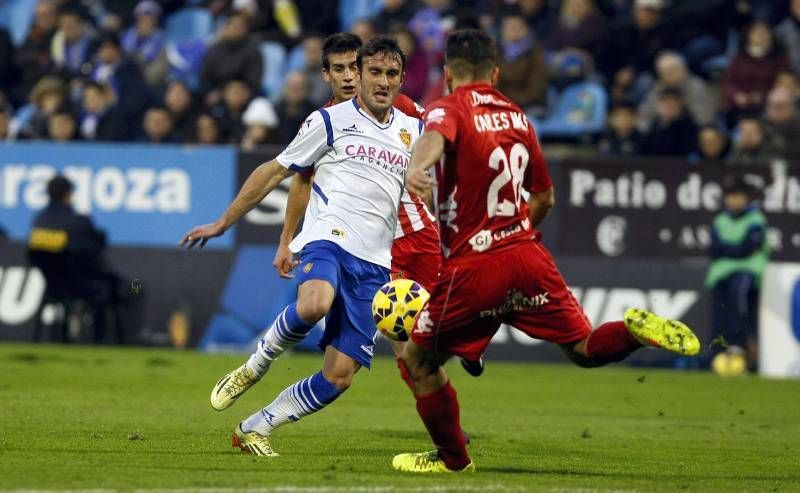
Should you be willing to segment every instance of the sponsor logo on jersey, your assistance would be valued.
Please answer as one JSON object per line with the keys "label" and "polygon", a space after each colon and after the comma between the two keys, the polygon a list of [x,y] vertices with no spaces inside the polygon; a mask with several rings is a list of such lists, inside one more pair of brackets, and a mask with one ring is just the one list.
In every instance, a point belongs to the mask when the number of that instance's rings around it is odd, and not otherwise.
{"label": "sponsor logo on jersey", "polygon": [[403,128],[401,128],[399,132],[399,136],[401,141],[407,149],[410,149],[411,145],[411,139],[412,141],[411,135],[407,129]]}
{"label": "sponsor logo on jersey", "polygon": [[471,239],[470,237],[469,243],[476,252],[483,252],[487,250],[491,247],[493,240],[491,231],[484,229],[475,234]]}
{"label": "sponsor logo on jersey", "polygon": [[430,317],[429,311],[425,308],[420,314],[415,327],[414,332],[419,334],[428,333],[432,332],[433,323]]}
{"label": "sponsor logo on jersey", "polygon": [[344,132],[361,134],[365,133],[357,128],[356,124],[353,124],[352,126],[345,128],[342,129],[343,133]]}
{"label": "sponsor logo on jersey", "polygon": [[306,263],[306,264],[303,268],[304,273],[309,273],[313,266],[313,263],[309,262],[310,263]]}
{"label": "sponsor logo on jersey", "polygon": [[331,235],[336,237],[339,238],[343,238],[345,237],[345,233],[342,229],[334,228],[331,231]]}
{"label": "sponsor logo on jersey", "polygon": [[549,292],[545,291],[532,297],[527,297],[519,290],[513,289],[508,291],[507,295],[502,305],[488,310],[483,310],[479,313],[481,318],[501,316],[513,312],[528,312],[535,311],[549,302]]}
{"label": "sponsor logo on jersey", "polygon": [[472,101],[472,106],[487,105],[510,106],[508,102],[495,98],[492,94],[481,94],[475,91],[471,91]]}
{"label": "sponsor logo on jersey", "polygon": [[426,124],[437,123],[441,123],[446,115],[445,108],[436,108],[428,112],[425,116]]}

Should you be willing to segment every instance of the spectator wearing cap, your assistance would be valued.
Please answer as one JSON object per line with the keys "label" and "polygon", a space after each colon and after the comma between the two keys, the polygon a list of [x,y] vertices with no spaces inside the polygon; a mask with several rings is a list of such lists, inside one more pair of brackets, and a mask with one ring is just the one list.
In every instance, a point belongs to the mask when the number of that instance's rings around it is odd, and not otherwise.
{"label": "spectator wearing cap", "polygon": [[169,71],[165,48],[166,40],[164,33],[159,27],[159,23],[162,13],[160,5],[153,0],[144,0],[139,2],[134,10],[135,24],[124,33],[121,39],[121,44],[125,53],[137,61],[142,69],[144,78],[147,84],[152,87],[162,85]]}
{"label": "spectator wearing cap", "polygon": [[307,79],[302,72],[295,71],[288,74],[285,81],[282,96],[276,106],[276,110],[280,124],[280,142],[284,144],[288,144],[296,134],[301,124],[317,107],[308,99]]}
{"label": "spectator wearing cap", "polygon": [[22,45],[14,51],[15,64],[20,70],[20,77],[18,81],[16,94],[18,100],[26,100],[29,92],[36,82],[52,71],[53,67],[50,51],[53,37],[55,34],[58,23],[58,13],[56,3],[51,0],[41,0],[36,4],[33,23]]}
{"label": "spectator wearing cap", "polygon": [[723,98],[722,109],[728,117],[729,121],[735,121],[741,114],[762,111],[766,101],[766,95],[773,85],[778,73],[789,68],[789,60],[775,42],[771,28],[765,21],[755,21],[744,33],[742,47],[733,59],[726,70],[722,80],[722,90]]}
{"label": "spectator wearing cap", "polygon": [[800,112],[797,108],[796,99],[788,88],[779,87],[772,90],[768,96],[765,114],[765,121],[768,131],[772,138],[778,152],[785,158],[791,160],[800,160]]}
{"label": "spectator wearing cap", "polygon": [[787,49],[792,68],[795,73],[800,74],[800,0],[791,0],[789,14],[776,28],[775,32],[776,36],[783,44]]}
{"label": "spectator wearing cap", "polygon": [[635,0],[631,16],[618,20],[611,25],[609,35],[598,64],[610,82],[610,91],[613,101],[631,101],[638,102],[653,82],[653,62],[658,53],[669,46],[667,29],[664,22],[663,0]]}
{"label": "spectator wearing cap", "polygon": [[189,143],[193,138],[196,114],[195,107],[193,103],[194,99],[192,92],[186,83],[182,81],[175,80],[168,84],[164,96],[164,105],[170,113],[174,128],[173,130],[176,142]]}
{"label": "spectator wearing cap", "polygon": [[611,110],[608,121],[608,126],[604,134],[599,141],[599,149],[601,153],[605,155],[622,156],[630,156],[639,154],[641,141],[641,136],[636,127],[635,112],[635,108],[631,105],[619,104]]}
{"label": "spectator wearing cap", "polygon": [[665,89],[670,88],[680,92],[687,110],[697,124],[702,125],[710,124],[715,116],[716,105],[707,84],[700,78],[690,73],[683,56],[675,52],[662,52],[655,61],[656,70],[658,74],[658,80],[638,109],[638,127],[644,131],[652,126],[657,116],[659,94]]}
{"label": "spectator wearing cap", "polygon": [[[151,100],[151,95],[149,89],[144,80],[138,64],[130,58],[124,55],[118,37],[112,34],[106,34],[100,40],[96,51],[94,68],[91,74],[91,79],[96,82],[107,85],[112,89],[119,114],[123,118],[131,122],[141,122],[141,118],[145,109]],[[125,140],[135,139],[137,133],[135,128],[130,128]]]}
{"label": "spectator wearing cap", "polygon": [[737,130],[738,138],[735,143],[733,151],[728,159],[728,162],[739,164],[765,164],[778,156],[773,145],[769,142],[765,128],[760,119],[754,116],[748,116],[741,117],[737,125]]}
{"label": "spectator wearing cap", "polygon": [[240,13],[233,13],[218,33],[216,42],[212,45],[204,57],[199,77],[202,93],[207,94],[206,103],[210,105],[216,104],[221,96],[220,92],[226,83],[235,79],[242,80],[249,86],[251,93],[258,93],[260,89],[263,67],[263,60],[256,41],[250,38],[248,17]]}
{"label": "spectator wearing cap", "polygon": [[642,138],[641,153],[647,155],[663,156],[688,157],[696,148],[697,125],[685,108],[682,95],[677,89],[665,88],[660,92],[657,107],[657,114],[654,124]]}
{"label": "spectator wearing cap", "polygon": [[523,17],[517,12],[509,15],[504,18],[501,25],[501,46],[499,51],[498,64],[500,72],[497,88],[519,105],[527,110],[532,106],[535,113],[544,113],[547,101],[548,70],[545,60],[544,50],[539,41],[535,39]]}
{"label": "spectator wearing cap", "polygon": [[58,20],[58,29],[51,40],[50,55],[55,65],[68,77],[81,74],[82,66],[89,61],[94,37],[92,33],[77,10],[67,8],[60,12]]}
{"label": "spectator wearing cap", "polygon": [[697,163],[719,163],[724,162],[729,151],[730,147],[729,141],[726,134],[723,129],[715,125],[707,125],[700,128],[697,139],[698,143],[698,151],[690,156],[690,161]]}
{"label": "spectator wearing cap", "polygon": [[272,144],[278,144],[280,136],[276,130],[278,123],[278,118],[274,108],[270,101],[262,96],[251,101],[243,115],[242,119],[246,127],[245,133],[240,143],[241,148],[247,151],[252,151],[260,146]]}

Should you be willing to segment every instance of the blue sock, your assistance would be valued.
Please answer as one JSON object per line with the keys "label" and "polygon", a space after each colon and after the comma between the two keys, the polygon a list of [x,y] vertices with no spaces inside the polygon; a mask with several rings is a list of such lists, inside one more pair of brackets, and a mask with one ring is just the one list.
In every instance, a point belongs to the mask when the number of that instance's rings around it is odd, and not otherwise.
{"label": "blue sock", "polygon": [[316,324],[309,323],[300,318],[297,312],[297,306],[296,302],[289,305],[278,315],[276,319],[259,342],[257,350],[251,356],[246,365],[259,376],[264,375],[272,361],[305,337]]}
{"label": "blue sock", "polygon": [[242,426],[243,431],[255,431],[262,435],[268,435],[276,428],[287,423],[297,421],[301,418],[318,411],[331,403],[343,393],[323,377],[321,370],[310,377],[296,383],[283,390],[275,400],[266,407],[243,421]]}

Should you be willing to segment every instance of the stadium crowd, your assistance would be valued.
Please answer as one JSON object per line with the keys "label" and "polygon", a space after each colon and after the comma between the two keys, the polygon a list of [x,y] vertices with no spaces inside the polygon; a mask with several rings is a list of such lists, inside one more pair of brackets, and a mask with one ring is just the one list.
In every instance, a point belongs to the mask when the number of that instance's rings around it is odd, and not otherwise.
{"label": "stadium crowd", "polygon": [[[247,149],[267,144],[287,144],[306,115],[331,97],[321,69],[322,39],[335,31],[348,30],[366,39],[378,33],[394,34],[408,56],[403,92],[424,106],[446,92],[441,71],[446,33],[456,27],[482,27],[499,39],[500,89],[525,108],[544,141],[569,139],[590,145],[605,155],[651,155],[685,157],[695,161],[765,162],[774,159],[800,159],[800,0],[706,0],[699,2],[672,0],[458,0],[39,0],[30,10],[29,28],[20,31],[17,17],[0,18],[0,140],[133,141],[156,143],[231,144]],[[33,0],[2,0],[7,10],[20,9]]]}

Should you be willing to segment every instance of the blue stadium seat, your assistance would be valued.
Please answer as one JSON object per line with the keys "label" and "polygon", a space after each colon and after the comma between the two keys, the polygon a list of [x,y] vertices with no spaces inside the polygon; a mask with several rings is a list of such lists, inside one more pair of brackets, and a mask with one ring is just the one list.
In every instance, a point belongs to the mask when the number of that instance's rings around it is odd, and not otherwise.
{"label": "blue stadium seat", "polygon": [[299,44],[293,48],[289,51],[288,56],[286,67],[286,73],[294,71],[302,70],[305,66],[305,53],[303,45]]}
{"label": "blue stadium seat", "polygon": [[28,124],[35,111],[35,107],[31,104],[27,104],[20,107],[14,114],[9,123],[9,135],[12,139],[17,137],[20,131],[25,128]]}
{"label": "blue stadium seat", "polygon": [[[220,302],[220,311],[211,319],[198,348],[210,350],[221,347],[247,349],[262,333],[286,305],[294,301],[297,287],[296,281],[282,280],[272,267],[272,260],[277,249],[273,246],[245,246],[240,248],[234,265],[230,270]],[[316,344],[321,336],[321,329],[317,328],[296,348],[316,351]]]}
{"label": "blue stadium seat", "polygon": [[203,40],[213,33],[213,19],[208,10],[201,8],[190,7],[184,8],[170,15],[166,22],[166,32],[168,41],[179,43],[180,42],[199,39]]}
{"label": "blue stadium seat", "polygon": [[372,17],[380,11],[381,7],[381,0],[341,0],[339,6],[339,18],[342,31],[349,31],[353,24],[358,20]]}
{"label": "blue stadium seat", "polygon": [[186,82],[192,90],[197,90],[199,83],[199,73],[206,50],[205,40],[188,40],[180,43],[168,42],[166,46],[166,53],[168,62],[170,69],[170,78]]}
{"label": "blue stadium seat", "polygon": [[36,1],[32,0],[0,0],[0,27],[4,28],[8,31],[14,45],[19,46],[24,42],[31,25],[34,17]]}
{"label": "blue stadium seat", "polygon": [[580,82],[567,87],[560,95],[555,106],[547,117],[539,121],[534,125],[540,138],[576,138],[602,132],[605,126],[607,114],[607,94],[603,86],[595,82]]}
{"label": "blue stadium seat", "polygon": [[282,44],[275,42],[267,41],[260,44],[260,49],[264,63],[264,69],[262,79],[262,89],[268,99],[274,101],[279,98],[283,84],[284,77],[286,72],[286,51]]}

